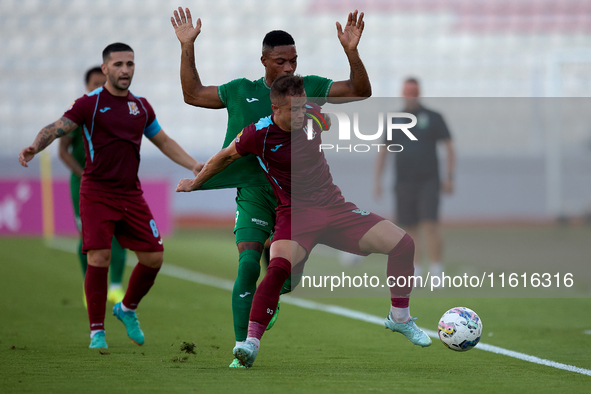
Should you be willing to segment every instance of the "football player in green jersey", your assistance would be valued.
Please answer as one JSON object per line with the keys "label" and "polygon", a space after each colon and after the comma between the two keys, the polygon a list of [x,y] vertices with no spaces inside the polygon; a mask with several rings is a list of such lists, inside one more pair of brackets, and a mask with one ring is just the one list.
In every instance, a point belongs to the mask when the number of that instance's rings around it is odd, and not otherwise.
{"label": "football player in green jersey", "polygon": [[[81,223],[79,207],[79,202],[81,178],[85,165],[85,154],[84,145],[81,128],[79,126],[76,130],[60,139],[59,151],[59,155],[61,159],[71,171],[70,182],[70,188],[76,223],[79,232],[81,235]],[[111,281],[108,292],[107,297],[109,301],[115,304],[122,301],[125,293],[121,285],[123,277],[126,259],[126,250],[122,248],[113,236],[111,254],[110,277]],[[106,81],[106,77],[99,66],[87,70],[85,76],[86,92],[91,92],[104,85]],[[82,270],[83,276],[86,274],[87,264],[87,255],[82,253],[82,237],[80,237],[78,248],[78,255]],[[86,307],[86,298],[83,292],[83,302]]]}
{"label": "football player in green jersey", "polygon": [[[261,61],[265,69],[265,76],[255,81],[243,78],[234,80],[219,86],[204,86],[196,69],[194,43],[201,30],[201,20],[197,19],[194,27],[190,10],[179,8],[170,19],[182,48],[180,76],[185,102],[193,106],[215,109],[226,108],[229,117],[223,148],[227,147],[244,127],[271,114],[270,87],[277,77],[287,74],[294,74],[297,66],[297,53],[294,39],[286,32],[279,30],[268,32],[263,41]],[[202,189],[237,188],[235,236],[239,254],[238,274],[233,288],[232,305],[236,345],[240,344],[246,339],[252,299],[260,273],[260,260],[264,245],[274,227],[276,200],[272,189],[267,181],[257,160],[252,154],[234,162],[222,173],[215,176],[203,185]],[[345,27],[336,21],[337,35],[350,64],[350,76],[348,80],[334,82],[330,79],[312,75],[303,78],[307,97],[321,98],[320,106],[330,98],[336,97],[357,100],[371,96],[371,83],[357,49],[364,27],[363,14],[356,11],[350,13]],[[291,291],[291,284],[289,278],[282,293]],[[230,367],[244,367],[235,358]],[[275,315],[268,328],[275,322]]]}

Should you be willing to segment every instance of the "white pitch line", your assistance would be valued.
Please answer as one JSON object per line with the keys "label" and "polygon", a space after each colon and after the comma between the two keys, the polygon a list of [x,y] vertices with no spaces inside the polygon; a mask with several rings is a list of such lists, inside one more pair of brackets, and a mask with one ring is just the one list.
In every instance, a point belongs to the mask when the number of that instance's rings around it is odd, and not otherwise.
{"label": "white pitch line", "polygon": [[[324,304],[304,299],[295,298],[284,295],[281,299],[281,303],[292,304],[307,309],[325,312],[382,326],[384,325],[384,317],[377,316],[339,306]],[[219,278],[168,264],[162,266],[160,272],[169,276],[194,282],[200,284],[214,287],[231,291],[233,287],[233,281]],[[552,361],[491,345],[485,344],[481,342],[475,347],[478,349],[534,363],[581,374],[591,376],[591,370]],[[439,339],[437,331],[420,328],[432,338]]]}
{"label": "white pitch line", "polygon": [[[307,309],[321,311],[365,322],[372,323],[383,326],[384,317],[377,316],[339,306],[324,304],[304,299],[295,298],[284,295],[281,299],[281,303],[292,304]],[[233,287],[233,281],[201,273],[184,268],[175,266],[167,263],[162,266],[160,273],[172,277],[225,290],[231,291]],[[481,342],[474,348],[481,350],[507,356],[529,362],[585,375],[591,376],[591,370],[552,361],[491,345],[485,344]],[[72,247],[72,243],[55,241],[46,243],[47,246],[63,251],[75,253],[76,249]],[[432,338],[438,339],[438,334],[436,331],[420,328]],[[134,266],[137,264],[128,260],[128,266]],[[591,330],[584,332],[591,335]]]}

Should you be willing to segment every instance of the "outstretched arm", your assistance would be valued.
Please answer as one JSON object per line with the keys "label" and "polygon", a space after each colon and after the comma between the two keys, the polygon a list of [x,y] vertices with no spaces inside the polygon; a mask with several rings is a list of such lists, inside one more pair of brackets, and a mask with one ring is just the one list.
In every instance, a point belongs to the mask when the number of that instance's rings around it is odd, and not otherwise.
{"label": "outstretched arm", "polygon": [[188,154],[175,140],[171,138],[161,129],[157,134],[150,138],[150,141],[156,145],[166,156],[176,163],[192,171],[196,177],[205,164],[200,163]]}
{"label": "outstretched arm", "polygon": [[363,13],[358,16],[358,11],[349,14],[346,26],[343,31],[340,23],[336,22],[338,38],[342,45],[350,65],[350,80],[334,82],[329,92],[329,97],[348,97],[365,98],[370,97],[372,93],[371,86],[367,72],[360,58],[357,48],[364,28]]}
{"label": "outstretched arm", "polygon": [[60,139],[59,146],[59,157],[70,170],[78,177],[82,177],[83,169],[77,161],[69,150],[69,148],[72,144],[73,140],[72,136],[66,135]]}
{"label": "outstretched arm", "polygon": [[218,95],[217,86],[204,86],[201,82],[195,63],[194,43],[201,30],[201,20],[197,19],[195,27],[193,27],[192,17],[189,8],[183,9],[179,6],[178,11],[174,10],[174,17],[171,17],[171,22],[175,30],[176,35],[180,42],[182,51],[181,56],[181,66],[180,71],[181,83],[185,102],[193,106],[217,109],[223,108],[223,104]]}
{"label": "outstretched arm", "polygon": [[27,163],[38,153],[47,147],[56,139],[68,134],[77,128],[78,125],[66,117],[61,117],[59,120],[44,127],[37,135],[32,145],[26,148],[22,149],[19,155],[19,162],[23,167],[28,167]]}
{"label": "outstretched arm", "polygon": [[234,161],[242,156],[237,152],[234,140],[227,148],[223,149],[210,158],[195,179],[181,179],[177,187],[176,192],[188,192],[197,190],[208,180],[218,173],[222,171],[230,165]]}

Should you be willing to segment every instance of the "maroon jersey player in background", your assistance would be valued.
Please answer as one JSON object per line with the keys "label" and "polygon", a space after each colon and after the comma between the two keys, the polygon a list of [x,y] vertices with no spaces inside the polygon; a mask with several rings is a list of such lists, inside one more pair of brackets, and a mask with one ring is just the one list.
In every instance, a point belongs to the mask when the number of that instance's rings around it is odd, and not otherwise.
{"label": "maroon jersey player in background", "polygon": [[[210,177],[226,168],[232,161],[249,154],[256,155],[278,198],[277,218],[271,251],[271,259],[267,273],[255,293],[250,316],[248,337],[245,343],[234,348],[234,355],[247,367],[251,367],[259,350],[260,340],[274,312],[283,283],[295,266],[306,259],[314,246],[320,243],[345,251],[362,255],[379,252],[388,256],[387,275],[395,277],[403,276],[407,278],[413,275],[414,242],[410,236],[391,222],[377,215],[359,209],[355,204],[345,201],[339,188],[334,184],[323,152],[319,151],[323,120],[319,107],[307,102],[301,76],[285,75],[276,79],[271,88],[272,115],[246,127],[228,147],[220,151],[208,161],[195,179],[182,179],[177,188],[177,192],[197,190]],[[408,287],[391,287],[391,309],[385,321],[385,326],[393,331],[403,333],[413,344],[425,347],[431,345],[431,339],[417,327],[409,311],[409,299],[412,288],[410,282]],[[314,130],[310,133],[304,125],[307,111],[320,122],[313,123]]]}
{"label": "maroon jersey player in background", "polygon": [[42,129],[31,146],[22,150],[18,160],[25,168],[30,160],[54,140],[71,132],[79,126],[83,129],[86,163],[80,188],[80,210],[83,238],[83,250],[88,256],[88,267],[85,279],[85,289],[91,333],[90,348],[107,348],[104,326],[107,292],[107,277],[111,254],[111,240],[114,234],[122,247],[135,251],[139,261],[132,273],[124,299],[113,307],[113,314],[125,325],[129,338],[140,346],[144,343],[144,336],[135,313],[138,304],[152,286],[163,261],[163,243],[149,208],[142,195],[142,190],[137,174],[139,168],[141,139],[143,134],[173,161],[197,174],[203,165],[191,157],[171,138],[161,129],[153,109],[145,98],[135,96],[128,90],[132,80],[135,66],[133,49],[126,44],[115,43],[105,47],[101,69],[108,79],[105,85],[76,100],[60,119]]}

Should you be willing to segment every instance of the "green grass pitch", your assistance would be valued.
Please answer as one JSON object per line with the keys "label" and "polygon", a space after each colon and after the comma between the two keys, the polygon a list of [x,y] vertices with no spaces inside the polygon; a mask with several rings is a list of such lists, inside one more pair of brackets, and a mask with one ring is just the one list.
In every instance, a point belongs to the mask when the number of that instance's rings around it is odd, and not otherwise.
{"label": "green grass pitch", "polygon": [[[0,393],[25,392],[48,393],[169,393],[206,392],[285,393],[289,392],[348,393],[382,392],[386,393],[509,392],[589,392],[591,377],[476,349],[463,354],[449,351],[437,339],[429,349],[413,346],[406,339],[377,325],[283,303],[277,326],[265,334],[255,365],[249,370],[228,369],[234,342],[229,291],[161,274],[137,312],[146,336],[146,345],[139,347],[128,339],[122,325],[110,313],[111,304],[107,305],[106,330],[109,349],[103,352],[88,349],[89,340],[87,316],[82,304],[83,288],[81,273],[74,254],[45,246],[42,240],[34,238],[2,238],[0,246]],[[435,330],[441,313],[453,306],[469,306],[479,314],[485,324],[482,342],[530,355],[591,370],[591,302],[590,298],[556,299],[483,298],[466,299],[418,298],[411,301],[411,311],[419,326]],[[231,230],[181,231],[165,241],[165,263],[226,279],[233,279],[236,271],[236,251]],[[555,230],[447,229],[447,260],[461,265],[476,261],[494,261],[494,253],[485,245],[502,243],[508,231],[520,232],[523,246],[514,245],[496,255],[516,254],[520,259],[528,258],[527,249],[556,237]],[[385,317],[390,307],[387,299],[340,299],[315,300]],[[571,234],[561,233],[567,259],[579,258],[578,253],[586,254],[591,231],[582,229],[564,229]],[[195,343],[194,355],[180,350],[182,342]],[[543,260],[544,252],[532,249],[532,260]],[[572,246],[579,240],[582,246]]]}

